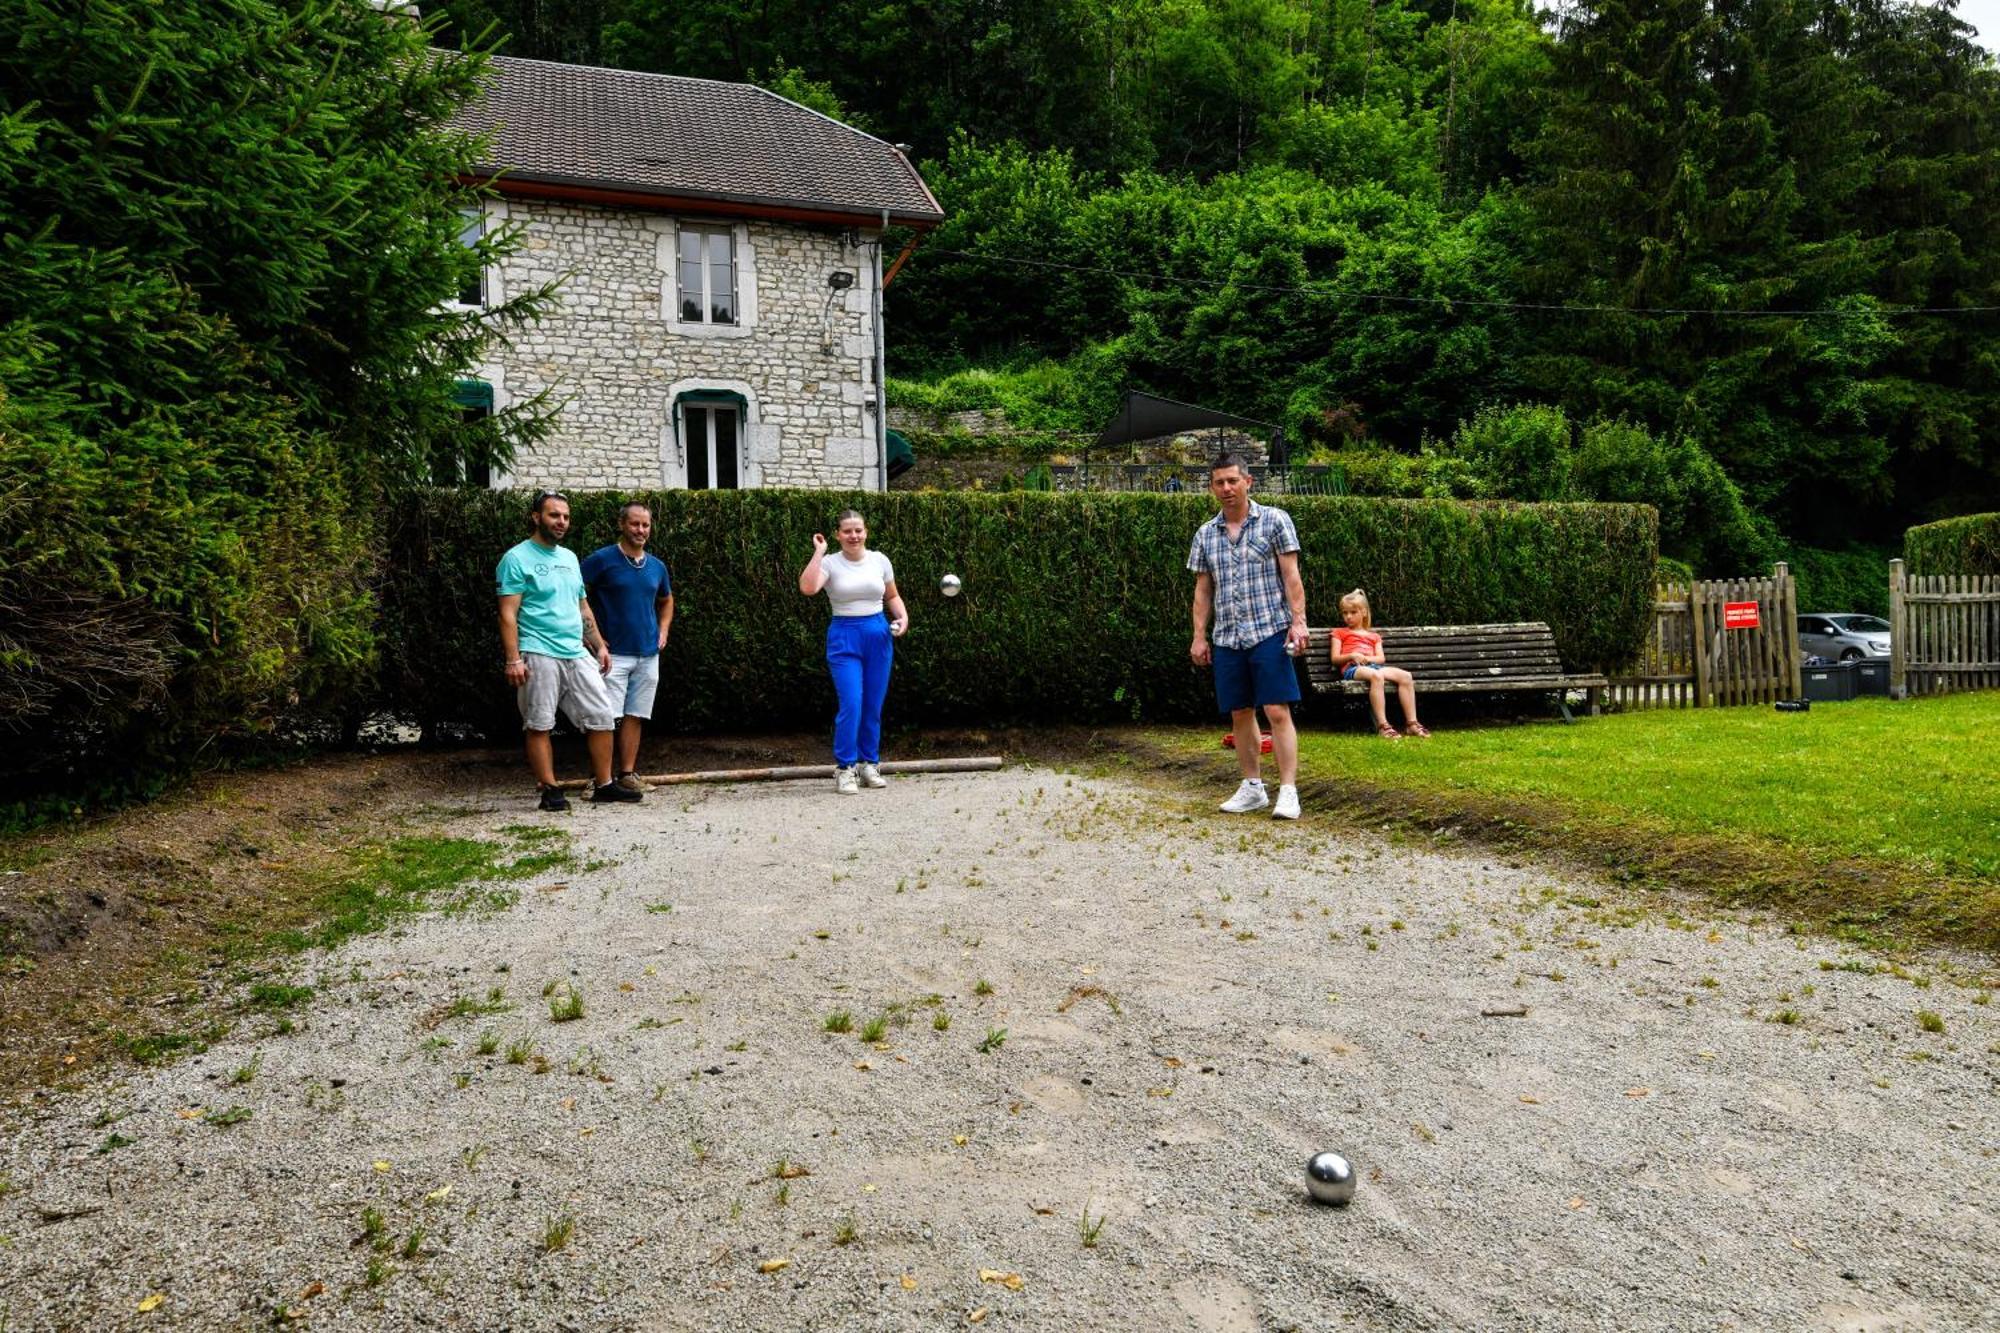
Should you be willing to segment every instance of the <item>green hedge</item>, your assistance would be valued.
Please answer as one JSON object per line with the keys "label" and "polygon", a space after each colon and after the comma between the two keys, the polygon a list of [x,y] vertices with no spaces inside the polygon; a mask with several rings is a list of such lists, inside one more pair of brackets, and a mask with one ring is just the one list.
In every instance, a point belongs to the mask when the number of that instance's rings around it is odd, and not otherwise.
{"label": "green hedge", "polygon": [[[662,670],[659,722],[679,729],[823,726],[833,695],[823,664],[824,598],[805,599],[795,588],[814,531],[831,532],[836,513],[851,504],[869,516],[872,544],[893,559],[914,626],[899,646],[890,720],[925,723],[1205,716],[1213,707],[1208,676],[1186,662],[1192,580],[1184,567],[1193,529],[1213,512],[1204,496],[917,493],[870,494],[765,490],[655,493],[655,550],[670,563],[679,610]],[[1654,511],[1641,506],[1487,504],[1295,497],[1284,502],[1300,529],[1310,614],[1314,624],[1332,623],[1338,594],[1364,585],[1383,624],[1537,619],[1550,622],[1569,666],[1588,669],[1631,657],[1649,625],[1656,537]],[[499,553],[526,534],[522,494],[432,491],[414,497],[392,516],[381,602],[381,707],[432,725],[460,723],[498,734],[518,726],[500,674],[492,575]],[[571,547],[582,554],[613,538],[619,494],[573,494]],[[946,571],[964,579],[964,594],[948,601],[936,589]]]}
{"label": "green hedge", "polygon": [[1852,612],[1887,616],[1889,612],[1888,589],[1888,566],[1894,548],[1880,549],[1856,546],[1838,550],[1802,547],[1786,547],[1779,556],[1788,563],[1796,581],[1798,607],[1802,613],[1831,613]]}
{"label": "green hedge", "polygon": [[2000,574],[2000,513],[1984,513],[1941,521],[1906,529],[1903,557],[1908,575],[1965,575]]}

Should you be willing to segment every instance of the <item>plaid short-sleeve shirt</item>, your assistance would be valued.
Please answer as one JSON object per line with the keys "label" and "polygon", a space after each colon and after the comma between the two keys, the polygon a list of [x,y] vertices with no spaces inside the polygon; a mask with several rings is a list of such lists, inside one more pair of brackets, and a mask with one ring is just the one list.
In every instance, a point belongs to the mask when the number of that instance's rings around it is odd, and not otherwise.
{"label": "plaid short-sleeve shirt", "polygon": [[1246,649],[1288,627],[1291,617],[1277,557],[1301,549],[1293,522],[1286,511],[1252,502],[1236,541],[1229,540],[1224,517],[1219,513],[1201,526],[1195,534],[1187,564],[1189,571],[1211,574],[1213,586],[1212,644],[1225,648]]}

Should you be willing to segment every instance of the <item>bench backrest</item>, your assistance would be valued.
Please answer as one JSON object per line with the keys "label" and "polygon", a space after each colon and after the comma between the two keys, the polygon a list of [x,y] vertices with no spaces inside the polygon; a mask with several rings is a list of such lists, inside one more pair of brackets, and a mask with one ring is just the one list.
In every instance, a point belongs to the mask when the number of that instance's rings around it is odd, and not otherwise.
{"label": "bench backrest", "polygon": [[[1420,684],[1426,680],[1495,680],[1556,677],[1564,674],[1552,631],[1543,621],[1499,624],[1413,627],[1378,627],[1387,664],[1408,669]],[[1329,662],[1331,629],[1312,628],[1307,671],[1314,686],[1324,688],[1338,684],[1338,670]]]}

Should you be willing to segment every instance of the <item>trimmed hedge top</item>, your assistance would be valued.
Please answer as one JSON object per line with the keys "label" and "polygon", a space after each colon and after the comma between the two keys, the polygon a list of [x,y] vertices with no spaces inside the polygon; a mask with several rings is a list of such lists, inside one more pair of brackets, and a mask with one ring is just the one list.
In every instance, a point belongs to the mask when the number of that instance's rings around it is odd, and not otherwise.
{"label": "trimmed hedge top", "polygon": [[2000,513],[1985,513],[1945,520],[1906,529],[1904,543],[1904,558],[1908,575],[1971,575],[2000,574]]}
{"label": "trimmed hedge top", "polygon": [[[828,608],[795,588],[815,531],[832,535],[836,513],[850,505],[868,516],[871,544],[892,559],[913,626],[898,644],[891,721],[935,723],[1207,716],[1212,710],[1211,682],[1187,660],[1193,576],[1184,568],[1194,529],[1215,511],[1205,495],[762,491],[572,494],[571,548],[583,555],[614,538],[617,506],[632,497],[654,505],[654,550],[670,564],[678,610],[662,669],[657,720],[676,729],[821,726],[833,708],[822,648]],[[1649,627],[1656,548],[1656,516],[1644,506],[1262,497],[1290,511],[1298,527],[1311,621],[1333,624],[1340,593],[1366,587],[1379,624],[1544,620],[1552,626],[1566,666],[1589,670],[1632,658]],[[492,569],[502,551],[525,535],[523,494],[432,490],[413,497],[393,516],[382,588],[382,707],[426,722],[464,722],[496,734],[519,727],[500,673]],[[948,571],[965,581],[962,596],[944,599],[937,582]]]}

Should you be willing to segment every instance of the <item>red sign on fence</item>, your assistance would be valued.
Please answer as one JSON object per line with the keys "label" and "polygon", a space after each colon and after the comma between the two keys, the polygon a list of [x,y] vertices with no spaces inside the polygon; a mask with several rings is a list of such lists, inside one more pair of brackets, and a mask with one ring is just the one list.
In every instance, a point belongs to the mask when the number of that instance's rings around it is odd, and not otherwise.
{"label": "red sign on fence", "polygon": [[1724,628],[1729,629],[1751,629],[1760,627],[1759,603],[1754,601],[1747,602],[1724,602]]}

